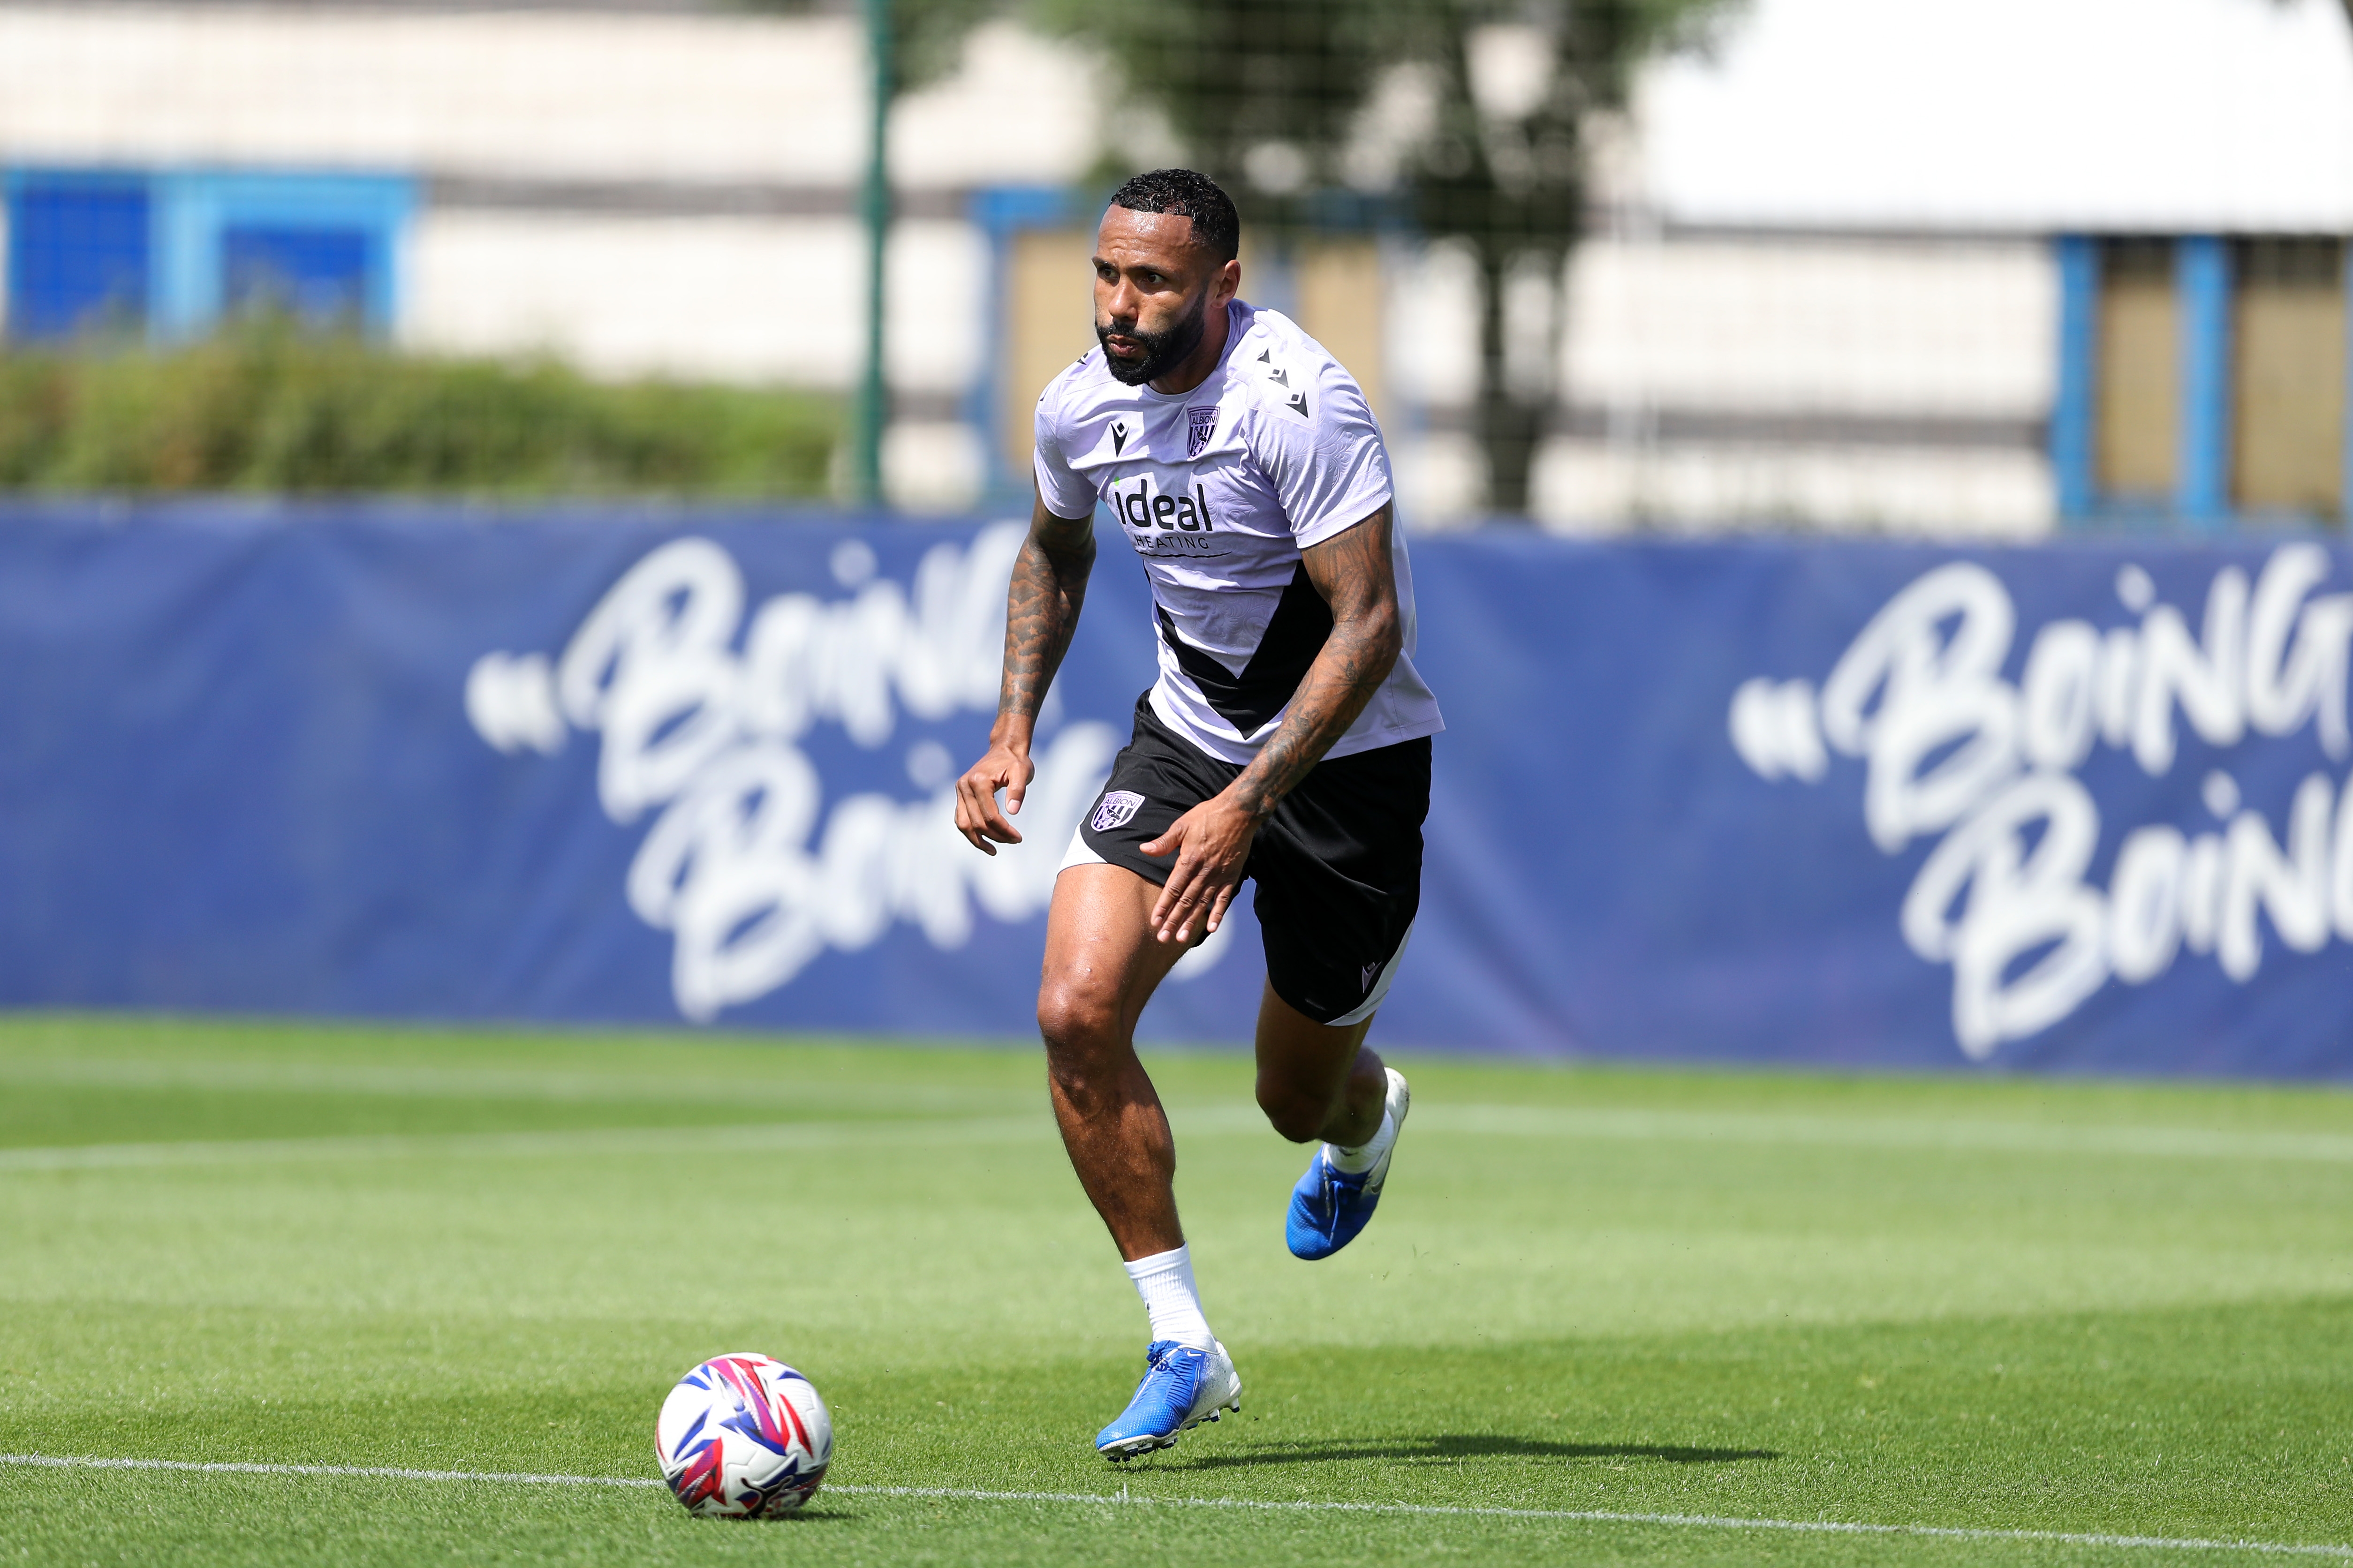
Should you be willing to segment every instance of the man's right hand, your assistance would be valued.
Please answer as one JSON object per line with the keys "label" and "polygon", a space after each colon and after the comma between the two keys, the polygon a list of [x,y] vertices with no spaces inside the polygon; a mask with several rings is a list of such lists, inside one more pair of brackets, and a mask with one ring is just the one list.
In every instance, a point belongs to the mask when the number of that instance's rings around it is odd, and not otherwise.
{"label": "man's right hand", "polygon": [[[1036,773],[1026,741],[1008,737],[993,740],[989,751],[959,779],[956,787],[955,826],[964,837],[981,851],[993,857],[997,852],[994,843],[1017,844],[1023,840],[1008,817],[1018,814],[1028,784]],[[1000,811],[996,795],[1000,789],[1005,794],[1005,807]]]}

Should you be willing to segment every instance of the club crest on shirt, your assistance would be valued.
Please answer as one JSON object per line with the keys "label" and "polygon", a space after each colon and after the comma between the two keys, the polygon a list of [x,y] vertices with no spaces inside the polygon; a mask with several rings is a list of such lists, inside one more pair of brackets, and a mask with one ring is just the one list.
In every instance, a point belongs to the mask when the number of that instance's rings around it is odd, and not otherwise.
{"label": "club crest on shirt", "polygon": [[1104,794],[1090,821],[1090,826],[1095,832],[1107,832],[1124,826],[1134,818],[1145,799],[1141,794],[1125,791],[1109,791]]}
{"label": "club crest on shirt", "polygon": [[1187,459],[1197,457],[1208,444],[1214,431],[1218,416],[1218,405],[1212,405],[1187,407]]}

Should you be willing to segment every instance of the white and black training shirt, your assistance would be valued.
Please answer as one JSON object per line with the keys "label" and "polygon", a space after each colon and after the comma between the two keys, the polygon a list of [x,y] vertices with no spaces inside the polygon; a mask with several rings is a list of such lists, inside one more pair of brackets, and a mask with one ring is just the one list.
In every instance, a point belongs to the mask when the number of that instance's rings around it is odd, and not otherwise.
{"label": "white and black training shirt", "polygon": [[[1328,606],[1305,573],[1300,552],[1363,521],[1392,498],[1391,474],[1381,435],[1357,384],[1332,356],[1282,313],[1229,303],[1228,345],[1218,367],[1195,389],[1173,396],[1117,381],[1094,349],[1049,384],[1037,405],[1035,472],[1042,502],[1057,517],[1090,517],[1098,500],[1111,508],[1145,565],[1155,602],[1160,673],[1149,699],[1161,722],[1228,763],[1248,763],[1272,731],[1334,625]],[[1335,758],[1432,734],[1444,728],[1435,698],[1411,664],[1417,633],[1409,563],[1401,529],[1392,532],[1403,653],[1379,691],[1326,755]]]}

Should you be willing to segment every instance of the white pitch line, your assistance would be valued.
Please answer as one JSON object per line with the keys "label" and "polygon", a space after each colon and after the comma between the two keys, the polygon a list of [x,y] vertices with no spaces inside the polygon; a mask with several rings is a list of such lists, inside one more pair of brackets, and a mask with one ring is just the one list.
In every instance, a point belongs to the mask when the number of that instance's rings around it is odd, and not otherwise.
{"label": "white pitch line", "polygon": [[1497,1506],[1261,1500],[1002,1491],[938,1488],[841,1486],[829,1489],[863,1495],[994,1501],[1044,1501],[1278,1511],[1332,1511],[1419,1516],[1472,1517],[1810,1533],[1869,1534],[2215,1552],[2228,1551],[2353,1559],[2353,1545],[2289,1543],[2021,1530],[1598,1510],[1521,1509]]}
{"label": "white pitch line", "polygon": [[[1343,1512],[1408,1516],[1477,1518],[1801,1533],[1881,1535],[1975,1541],[2079,1545],[2105,1548],[2221,1552],[2353,1559],[2353,1546],[2026,1530],[1601,1510],[1524,1509],[1496,1506],[1139,1496],[1124,1489],[1117,1494],[837,1484],[826,1489],[842,1495],[989,1502],[1067,1503],[1095,1506],[1212,1509],[1282,1512]],[[648,1489],[662,1488],[659,1479],[249,1462],[201,1462],[141,1458],[0,1454],[0,1465],[59,1468],[83,1468]]]}
{"label": "white pitch line", "polygon": [[392,1479],[628,1488],[661,1488],[665,1483],[658,1478],[593,1477],[511,1472],[484,1472],[399,1468],[250,1462],[204,1462],[129,1458],[30,1455],[0,1455],[0,1465],[51,1468],[137,1470],[274,1476],[366,1478]]}

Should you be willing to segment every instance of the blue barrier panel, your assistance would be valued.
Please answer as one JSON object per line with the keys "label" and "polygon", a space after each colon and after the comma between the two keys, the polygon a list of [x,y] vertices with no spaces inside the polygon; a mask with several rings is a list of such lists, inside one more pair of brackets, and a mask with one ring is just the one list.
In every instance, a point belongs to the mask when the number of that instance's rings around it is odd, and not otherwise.
{"label": "blue barrier panel", "polygon": [[[1106,545],[1041,741],[1024,847],[986,860],[949,828],[948,784],[981,747],[994,706],[1003,593],[1019,528],[556,509],[491,517],[434,507],[12,506],[0,518],[0,1003],[693,1022],[966,1035],[1027,1035],[1051,876],[1153,668],[1146,596],[1119,539]],[[2345,799],[2353,556],[2313,542],[2085,542],[2005,551],[1825,542],[1585,543],[1495,533],[1416,542],[1420,658],[1451,725],[1438,742],[1422,917],[1377,1033],[1398,1043],[1530,1053],[2344,1077],[2353,1066],[2353,805]],[[1246,1036],[1261,971],[1247,911],[1227,940],[1186,960],[1145,1022],[1163,1039]]]}

